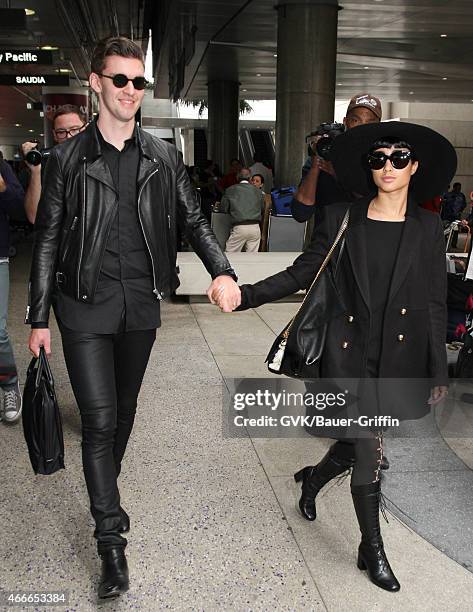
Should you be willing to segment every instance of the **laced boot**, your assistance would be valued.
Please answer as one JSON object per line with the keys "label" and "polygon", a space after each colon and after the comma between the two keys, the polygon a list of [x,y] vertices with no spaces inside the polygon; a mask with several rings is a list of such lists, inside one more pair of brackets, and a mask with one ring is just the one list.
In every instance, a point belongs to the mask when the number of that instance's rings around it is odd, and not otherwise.
{"label": "laced boot", "polygon": [[355,486],[351,488],[353,501],[362,537],[359,548],[357,565],[360,570],[367,570],[369,578],[376,586],[391,592],[400,591],[400,585],[393,572],[387,559],[380,530],[379,514],[381,491],[379,481],[367,485]]}
{"label": "laced boot", "polygon": [[316,466],[306,466],[294,475],[295,482],[302,482],[302,491],[299,503],[299,508],[302,514],[307,520],[312,521],[316,520],[316,513],[315,498],[324,485],[353,466],[355,462],[354,458],[341,457],[339,451],[341,447],[340,443],[336,443],[330,447],[328,452]]}

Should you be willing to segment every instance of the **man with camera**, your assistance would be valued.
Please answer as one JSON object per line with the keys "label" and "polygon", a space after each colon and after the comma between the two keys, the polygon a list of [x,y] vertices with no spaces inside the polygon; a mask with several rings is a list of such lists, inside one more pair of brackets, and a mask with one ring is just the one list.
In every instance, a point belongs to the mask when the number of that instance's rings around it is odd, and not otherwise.
{"label": "man with camera", "polygon": [[[47,149],[42,151],[38,150],[36,142],[26,142],[21,145],[21,152],[30,171],[30,179],[25,194],[24,207],[29,222],[34,224],[39,201],[41,196],[42,185],[41,183],[45,165],[51,149]],[[53,135],[55,143],[60,144],[84,130],[87,124],[87,119],[85,115],[79,107],[74,105],[65,105],[56,111],[52,119],[53,129]]]}
{"label": "man with camera", "polygon": [[354,95],[350,101],[342,124],[335,124],[323,123],[307,137],[308,149],[309,156],[302,170],[302,180],[291,203],[293,217],[300,222],[306,222],[314,215],[314,226],[320,222],[324,206],[339,202],[353,201],[354,195],[346,192],[338,182],[330,158],[330,146],[336,136],[345,130],[367,123],[380,122],[382,115],[382,110],[380,100],[368,93]]}

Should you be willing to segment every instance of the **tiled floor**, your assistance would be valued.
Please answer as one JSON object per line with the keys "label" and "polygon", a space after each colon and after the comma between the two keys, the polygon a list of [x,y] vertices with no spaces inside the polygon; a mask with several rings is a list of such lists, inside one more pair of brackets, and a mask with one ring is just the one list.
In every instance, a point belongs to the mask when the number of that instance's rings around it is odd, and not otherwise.
{"label": "tiled floor", "polygon": [[[95,593],[99,567],[92,536],[93,529],[81,470],[80,447],[80,422],[65,371],[57,329],[53,328],[53,367],[63,416],[66,451],[66,470],[51,477],[35,477],[31,472],[20,426],[0,426],[2,536],[0,540],[0,590],[68,590],[71,610],[242,610],[404,611],[470,611],[473,598],[473,574],[394,518],[383,529],[387,552],[403,588],[394,595],[375,588],[355,566],[358,533],[347,482],[324,491],[318,504],[318,520],[312,524],[304,521],[296,510],[297,492],[292,476],[295,469],[318,458],[329,442],[315,438],[277,439],[226,438],[222,434],[222,400],[225,389],[223,378],[269,375],[262,361],[275,334],[295,310],[298,304],[278,304],[245,313],[224,315],[211,305],[164,304],[163,321],[142,388],[137,419],[120,480],[123,503],[132,519],[128,550],[131,579],[131,591],[114,603],[97,603]],[[402,445],[391,445],[392,470],[386,476],[386,487],[395,503],[401,495],[415,507],[417,501],[444,498],[450,524],[465,523],[473,501],[472,489],[465,480],[460,489],[446,478],[445,462],[459,461],[446,445],[432,447],[426,438],[412,474],[406,465]],[[28,330],[23,324],[27,259],[20,255],[12,265],[10,329],[22,375],[29,361],[26,345]],[[472,458],[471,440],[458,443],[456,437],[450,446],[461,449],[463,463],[452,466],[467,479],[471,474],[465,463]],[[455,515],[456,501],[461,500],[463,516]],[[455,528],[446,536],[455,538]]]}

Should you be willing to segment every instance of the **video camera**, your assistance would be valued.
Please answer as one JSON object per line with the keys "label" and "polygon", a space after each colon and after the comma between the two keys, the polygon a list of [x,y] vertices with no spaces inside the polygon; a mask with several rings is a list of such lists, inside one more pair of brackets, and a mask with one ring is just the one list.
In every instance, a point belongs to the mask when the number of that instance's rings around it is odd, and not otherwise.
{"label": "video camera", "polygon": [[25,154],[25,160],[30,164],[34,166],[38,166],[44,162],[50,154],[52,150],[52,146],[51,148],[37,149],[38,148],[32,149]]}
{"label": "video camera", "polygon": [[330,161],[330,157],[331,149],[334,139],[345,131],[345,125],[337,122],[332,123],[324,122],[319,125],[316,129],[306,136],[306,142],[308,145],[308,155],[310,156],[317,155],[326,161]]}

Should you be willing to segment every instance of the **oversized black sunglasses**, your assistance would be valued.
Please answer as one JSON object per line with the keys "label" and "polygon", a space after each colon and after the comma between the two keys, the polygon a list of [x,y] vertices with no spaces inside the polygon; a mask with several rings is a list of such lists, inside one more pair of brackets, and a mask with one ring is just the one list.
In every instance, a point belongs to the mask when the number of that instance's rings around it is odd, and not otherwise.
{"label": "oversized black sunglasses", "polygon": [[395,150],[389,155],[386,154],[380,151],[369,153],[367,159],[370,169],[375,170],[379,170],[383,168],[388,160],[390,160],[392,167],[398,170],[406,168],[412,158],[412,153],[409,151]]}
{"label": "oversized black sunglasses", "polygon": [[99,76],[111,79],[115,87],[121,89],[125,88],[130,80],[133,84],[134,88],[137,90],[143,90],[148,82],[146,78],[141,76],[138,76],[132,79],[123,74],[117,74],[113,76],[103,74],[99,74]]}

